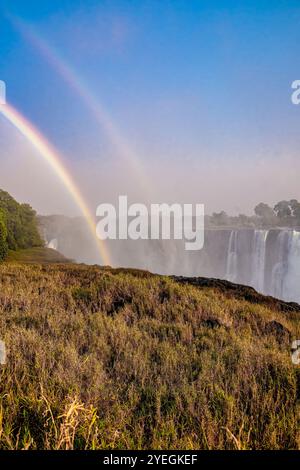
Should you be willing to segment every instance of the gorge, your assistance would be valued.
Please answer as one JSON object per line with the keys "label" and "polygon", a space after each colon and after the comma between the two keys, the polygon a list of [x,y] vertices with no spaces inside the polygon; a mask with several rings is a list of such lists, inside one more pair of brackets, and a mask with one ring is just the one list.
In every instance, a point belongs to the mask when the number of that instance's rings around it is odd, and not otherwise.
{"label": "gorge", "polygon": [[[184,240],[111,240],[107,242],[115,266],[120,266],[143,269],[165,275],[199,276],[226,279],[230,281],[251,286],[261,293],[274,296],[282,300],[300,302],[300,228],[273,228],[269,229],[231,228],[209,228],[205,230],[204,241],[204,249],[191,252],[184,250]],[[85,230],[82,219],[78,218],[73,219],[61,216],[40,217],[41,232],[49,247],[56,249],[64,255],[77,261],[95,265],[98,261],[92,245]]]}

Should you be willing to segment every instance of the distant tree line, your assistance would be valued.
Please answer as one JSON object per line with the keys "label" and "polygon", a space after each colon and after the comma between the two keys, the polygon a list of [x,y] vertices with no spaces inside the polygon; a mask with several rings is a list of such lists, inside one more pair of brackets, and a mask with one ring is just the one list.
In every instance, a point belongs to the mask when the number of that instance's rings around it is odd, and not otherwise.
{"label": "distant tree line", "polygon": [[295,199],[287,201],[285,200],[280,201],[272,207],[265,203],[261,202],[254,208],[254,214],[250,216],[240,214],[237,216],[229,216],[225,211],[215,212],[210,216],[206,216],[206,221],[207,225],[220,227],[221,226],[232,226],[253,228],[282,227],[300,227],[300,203]]}
{"label": "distant tree line", "polygon": [[0,189],[0,261],[4,259],[7,255],[9,250],[15,250],[29,248],[37,246],[42,246],[43,242],[39,234],[36,216],[36,212],[27,204],[20,204],[11,196],[6,192]]}

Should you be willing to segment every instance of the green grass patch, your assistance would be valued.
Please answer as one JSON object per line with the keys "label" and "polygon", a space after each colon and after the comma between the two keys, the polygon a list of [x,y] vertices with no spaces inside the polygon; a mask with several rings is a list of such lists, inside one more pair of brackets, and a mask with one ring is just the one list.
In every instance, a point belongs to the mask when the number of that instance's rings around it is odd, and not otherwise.
{"label": "green grass patch", "polygon": [[29,264],[38,263],[66,263],[71,262],[57,251],[49,248],[39,247],[33,247],[35,248],[26,249],[15,251],[10,250],[8,255],[7,262],[13,262]]}

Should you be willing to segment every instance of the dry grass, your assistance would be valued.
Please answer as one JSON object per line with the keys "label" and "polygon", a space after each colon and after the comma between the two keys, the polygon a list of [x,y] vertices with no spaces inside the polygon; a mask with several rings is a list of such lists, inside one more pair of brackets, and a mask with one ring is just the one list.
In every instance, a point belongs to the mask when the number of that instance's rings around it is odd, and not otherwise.
{"label": "dry grass", "polygon": [[[299,448],[299,370],[290,360],[290,339],[299,338],[299,313],[285,313],[226,296],[214,289],[180,285],[170,279],[140,272],[120,271],[75,265],[22,265],[8,263],[0,266],[0,337],[6,341],[8,352],[8,363],[0,369],[0,448],[5,449],[240,449],[286,449]],[[265,327],[274,319],[285,328],[282,334]]]}

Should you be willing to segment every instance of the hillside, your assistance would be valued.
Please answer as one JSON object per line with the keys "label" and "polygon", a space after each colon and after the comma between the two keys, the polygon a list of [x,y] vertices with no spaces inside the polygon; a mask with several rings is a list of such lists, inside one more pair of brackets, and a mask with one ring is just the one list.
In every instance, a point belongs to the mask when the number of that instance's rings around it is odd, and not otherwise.
{"label": "hillside", "polygon": [[44,244],[40,236],[37,223],[36,212],[27,204],[20,204],[8,193],[0,189],[0,262],[7,258],[9,250],[14,251],[38,247],[42,247]]}
{"label": "hillside", "polygon": [[32,248],[15,251],[11,250],[8,253],[6,261],[9,262],[15,262],[29,264],[42,263],[40,264],[57,263],[66,263],[71,262],[67,258],[57,251],[53,249],[44,247],[36,247]]}
{"label": "hillside", "polygon": [[300,315],[297,308],[258,296],[244,298],[228,286],[209,283],[167,278],[136,270],[115,270],[71,264],[22,264],[13,261],[0,265],[0,331],[8,350],[7,365],[1,366],[0,397],[0,449],[142,449],[291,449],[300,447],[299,424],[299,400],[300,379],[299,367],[292,364],[290,356],[291,339],[300,338]]}

